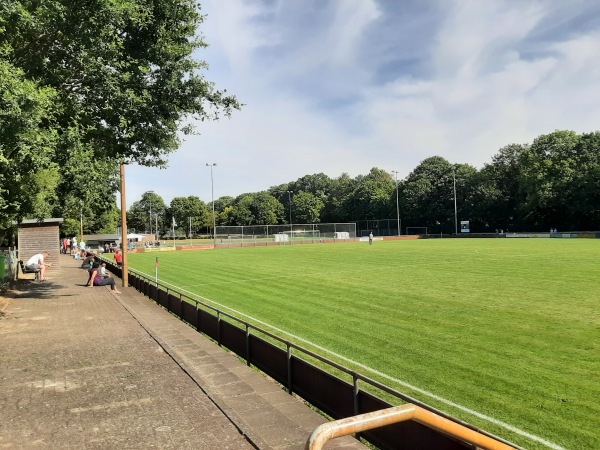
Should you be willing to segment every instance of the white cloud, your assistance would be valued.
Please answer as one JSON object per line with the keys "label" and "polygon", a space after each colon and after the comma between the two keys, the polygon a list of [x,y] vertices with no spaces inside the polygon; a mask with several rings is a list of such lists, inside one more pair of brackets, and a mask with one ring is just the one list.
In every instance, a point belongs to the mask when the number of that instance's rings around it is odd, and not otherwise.
{"label": "white cloud", "polygon": [[366,173],[374,166],[407,174],[424,158],[438,154],[453,162],[468,163],[481,167],[505,144],[530,142],[538,135],[560,129],[572,129],[578,132],[595,131],[600,123],[599,99],[600,62],[596,56],[600,37],[593,24],[578,26],[594,3],[582,1],[573,8],[566,8],[558,1],[521,2],[461,1],[397,6],[393,3],[361,0],[347,1],[287,0],[273,1],[211,0],[203,3],[203,12],[209,14],[203,30],[211,48],[199,56],[211,63],[206,78],[236,94],[246,106],[231,118],[199,125],[202,135],[190,138],[170,160],[169,170],[129,168],[128,204],[138,199],[145,190],[153,189],[168,201],[175,196],[197,195],[210,201],[210,173],[204,163],[215,162],[215,197],[258,191],[320,171],[334,177],[346,171],[352,176]]}

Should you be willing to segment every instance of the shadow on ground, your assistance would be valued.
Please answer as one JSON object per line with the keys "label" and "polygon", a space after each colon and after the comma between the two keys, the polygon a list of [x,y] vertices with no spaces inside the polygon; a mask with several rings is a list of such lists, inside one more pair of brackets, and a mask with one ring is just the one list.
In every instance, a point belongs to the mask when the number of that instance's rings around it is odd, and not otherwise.
{"label": "shadow on ground", "polygon": [[[46,299],[55,296],[55,290],[59,287],[63,287],[62,285],[54,283],[52,280],[43,282],[39,282],[27,279],[20,279],[11,283],[8,290],[2,294],[4,298],[13,299]],[[61,293],[61,296],[70,296],[69,294],[65,295]]]}

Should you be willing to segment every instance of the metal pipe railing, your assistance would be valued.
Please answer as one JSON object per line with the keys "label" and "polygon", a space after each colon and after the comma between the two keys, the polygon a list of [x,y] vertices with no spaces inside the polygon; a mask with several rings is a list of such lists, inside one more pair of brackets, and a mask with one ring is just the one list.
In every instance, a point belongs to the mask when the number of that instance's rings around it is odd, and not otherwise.
{"label": "metal pipe railing", "polygon": [[323,424],[316,428],[306,442],[305,450],[321,450],[326,443],[332,439],[407,421],[412,420],[446,435],[453,437],[482,449],[497,450],[509,450],[515,448],[485,435],[419,407],[411,404],[401,406],[395,407],[355,416]]}

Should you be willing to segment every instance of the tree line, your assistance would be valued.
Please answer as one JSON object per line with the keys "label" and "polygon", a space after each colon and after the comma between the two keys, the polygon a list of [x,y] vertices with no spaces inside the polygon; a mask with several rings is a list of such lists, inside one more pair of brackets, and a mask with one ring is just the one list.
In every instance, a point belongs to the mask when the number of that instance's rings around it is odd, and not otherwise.
{"label": "tree line", "polygon": [[[334,179],[322,173],[304,176],[295,181],[271,187],[264,191],[242,194],[236,197],[224,196],[214,201],[216,225],[248,225],[271,224],[350,222],[387,219],[394,223],[398,211],[404,227],[427,227],[430,233],[454,233],[455,227],[454,190],[456,186],[457,220],[469,220],[471,232],[493,232],[498,229],[518,231],[547,231],[551,228],[582,231],[600,229],[600,132],[578,134],[572,131],[557,131],[537,137],[531,144],[511,144],[502,148],[493,156],[492,161],[479,170],[468,164],[453,164],[438,155],[422,161],[407,177],[396,182],[392,173],[373,167],[369,173],[352,178],[346,173]],[[180,236],[203,233],[210,234],[213,222],[211,205],[194,196],[174,198],[168,207],[158,194],[148,192],[128,210],[128,227],[141,231],[149,231],[152,216],[152,228],[164,234],[172,229],[173,218]]]}

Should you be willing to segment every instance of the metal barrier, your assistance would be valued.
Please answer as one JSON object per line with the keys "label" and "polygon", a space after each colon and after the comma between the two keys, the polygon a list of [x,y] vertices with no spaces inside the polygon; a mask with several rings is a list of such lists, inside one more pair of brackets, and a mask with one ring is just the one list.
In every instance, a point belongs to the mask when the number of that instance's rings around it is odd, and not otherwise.
{"label": "metal barrier", "polygon": [[417,406],[410,404],[404,406],[394,407],[327,423],[316,428],[309,438],[305,446],[305,450],[320,450],[329,440],[406,421],[412,420],[419,423],[482,449],[506,450],[515,448],[484,435],[457,423],[449,420]]}
{"label": "metal barrier", "polygon": [[[519,448],[509,442],[452,417],[403,393],[397,391],[379,382],[255,326],[215,307],[200,301],[158,282],[154,278],[130,269],[129,284],[188,324],[245,360],[248,366],[254,366],[285,387],[290,394],[296,394],[335,420],[386,409],[393,405],[360,388],[361,382],[406,403],[410,403],[432,413],[441,418],[504,444],[512,448]],[[473,446],[415,421],[404,421],[379,429],[367,430],[360,436],[380,449],[415,449],[415,443],[428,443],[421,448],[452,449],[462,450]],[[121,271],[113,261],[105,260],[108,270],[119,276]],[[335,370],[352,378],[351,384],[331,374]],[[309,357],[329,367],[329,372],[308,362]]]}

